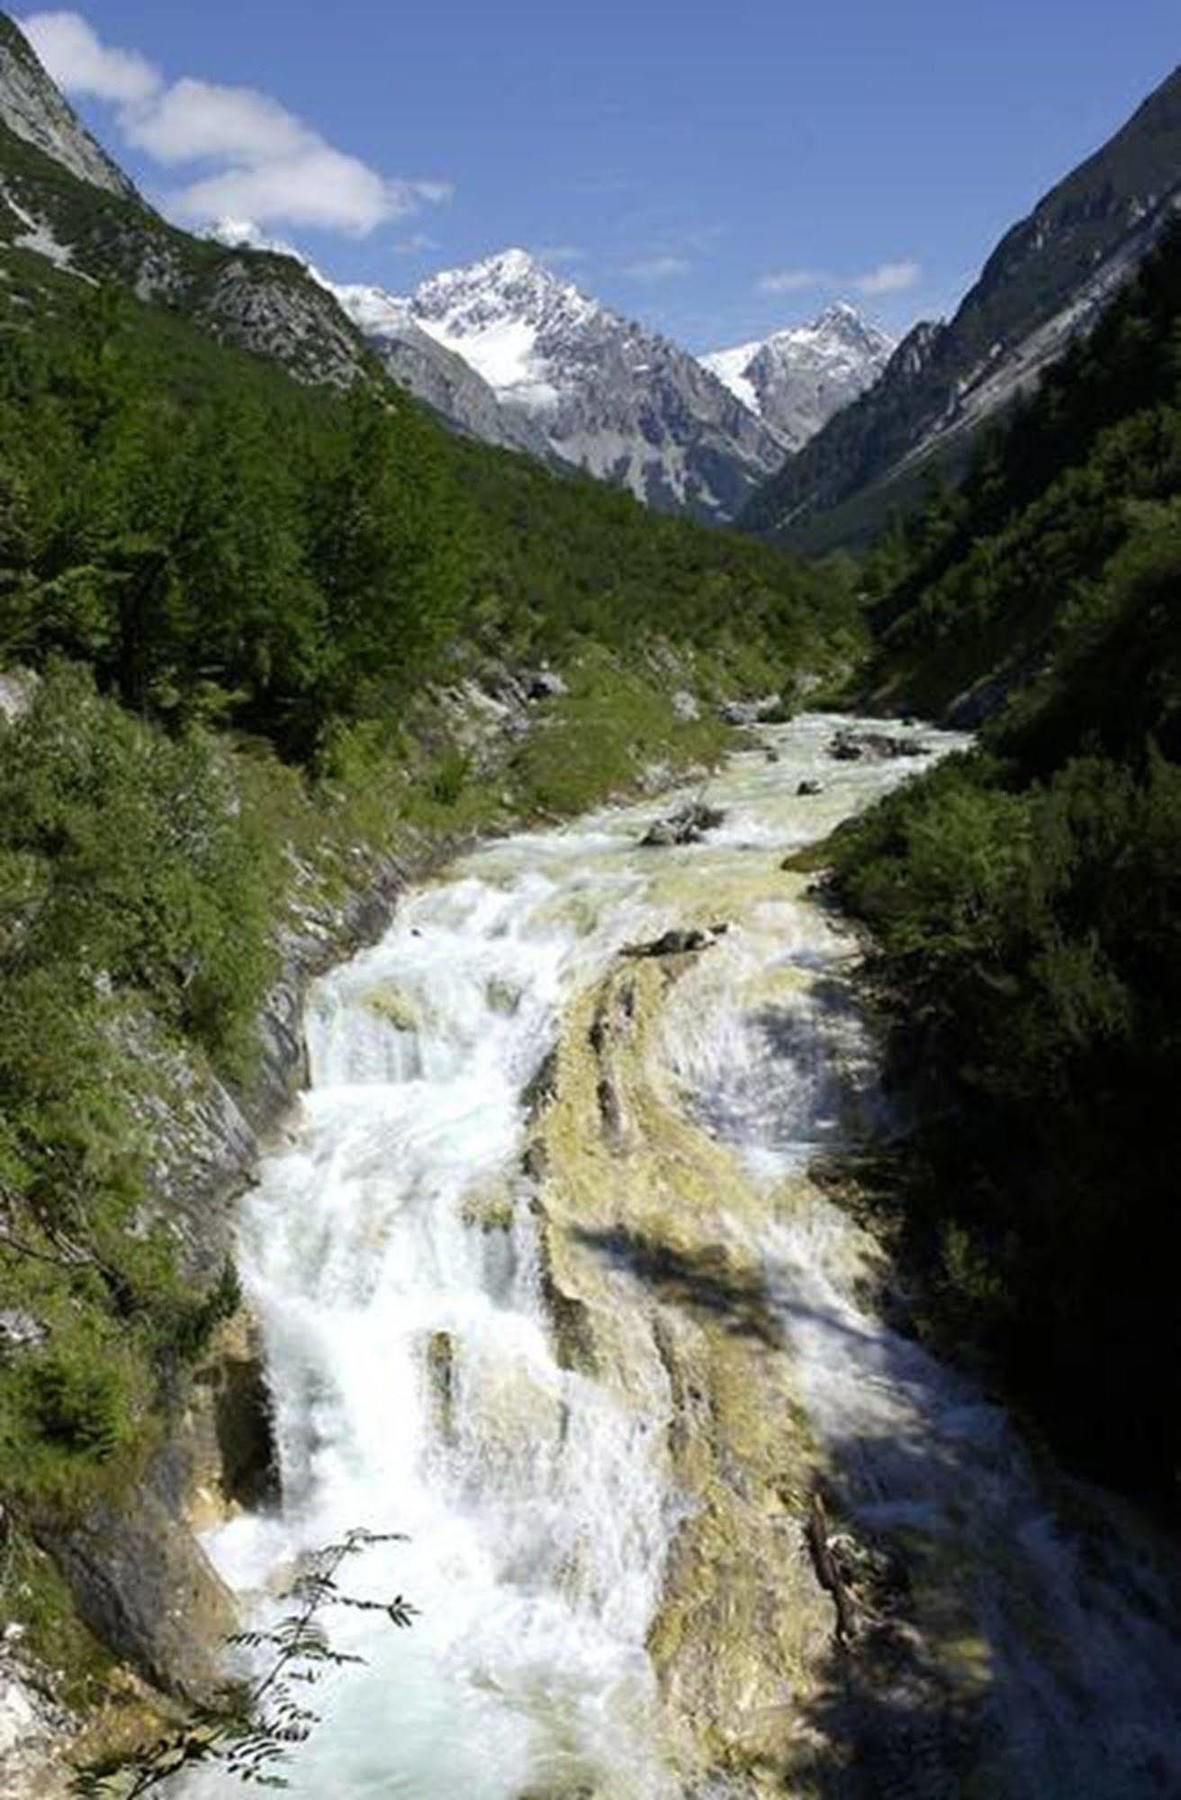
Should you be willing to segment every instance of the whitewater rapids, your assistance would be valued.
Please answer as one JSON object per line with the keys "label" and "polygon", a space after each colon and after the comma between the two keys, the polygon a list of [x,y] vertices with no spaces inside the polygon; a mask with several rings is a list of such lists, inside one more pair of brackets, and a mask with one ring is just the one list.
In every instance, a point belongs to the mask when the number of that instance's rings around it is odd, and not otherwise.
{"label": "whitewater rapids", "polygon": [[[879,1318],[866,1294],[875,1248],[807,1179],[808,1160],[882,1123],[870,1049],[844,979],[856,946],[779,864],[923,764],[916,760],[833,762],[825,750],[840,720],[813,715],[764,733],[770,749],[738,754],[708,790],[726,823],[696,847],[641,850],[637,841],[670,796],[488,845],[404,900],[382,941],[316,984],[305,1013],[311,1081],[242,1213],[239,1269],[265,1342],[282,1476],[282,1509],[236,1517],[208,1539],[217,1567],[260,1620],[302,1556],[356,1526],[408,1534],[345,1570],[356,1593],[410,1598],[420,1615],[408,1633],[347,1610],[330,1620],[333,1643],[366,1658],[314,1691],[324,1722],[291,1762],[291,1793],[304,1800],[671,1800],[680,1794],[859,1793],[836,1740],[862,1717],[855,1705],[824,1714],[831,1606],[800,1554],[803,1495],[755,1506],[771,1520],[809,1624],[764,1683],[757,1639],[716,1646],[737,1672],[724,1710],[752,1714],[747,1735],[704,1729],[699,1693],[711,1646],[683,1643],[699,1571],[683,1554],[707,1492],[756,1486],[725,1446],[694,1491],[675,1353],[690,1319],[713,1358],[756,1357],[801,1415],[761,1424],[783,1466],[821,1468],[848,1521],[910,1561],[924,1652],[947,1668],[946,1712],[973,1725],[875,1724],[883,1770],[900,1743],[903,1767],[864,1792],[990,1800],[1132,1800],[1181,1794],[1181,1663],[1168,1580],[1150,1551],[1071,1535],[1002,1412]],[[573,1148],[556,1125],[545,1168],[525,1154],[558,1048],[638,1010],[647,1036],[634,1067],[619,1052],[619,1095],[596,1073],[603,1125],[582,1208]],[[700,1206],[693,1170],[712,1172],[705,1236],[759,1282],[759,1305],[734,1328],[734,1279],[721,1305],[685,1246],[642,1260],[620,1222],[640,1177],[669,1213]],[[731,929],[663,987],[660,971],[622,986],[623,950],[673,927],[717,921]],[[571,1249],[564,1324],[555,1316],[557,1226],[544,1214],[546,1180],[588,1238]],[[811,1773],[794,1778],[773,1760],[805,1731]],[[914,1682],[878,1699],[930,1714],[933,1689]],[[958,746],[950,735],[901,727],[930,759]],[[207,1770],[184,1787],[194,1797],[229,1793],[231,1778]],[[591,1349],[563,1347],[573,1316]],[[667,1142],[644,1125],[659,1102]],[[643,1319],[660,1351],[637,1351]],[[797,1433],[791,1460],[772,1441]],[[726,1611],[715,1565],[711,1605]]]}

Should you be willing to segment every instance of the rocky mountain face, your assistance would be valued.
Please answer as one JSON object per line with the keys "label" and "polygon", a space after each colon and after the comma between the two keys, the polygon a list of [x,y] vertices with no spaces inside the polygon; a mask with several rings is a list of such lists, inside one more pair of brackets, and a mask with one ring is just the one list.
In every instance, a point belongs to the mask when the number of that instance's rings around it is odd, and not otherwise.
{"label": "rocky mountain face", "polygon": [[131,288],[143,300],[160,302],[187,314],[223,340],[274,358],[303,380],[349,384],[371,361],[363,339],[334,300],[297,260],[287,256],[236,249],[199,239],[172,227],[143,201],[130,181],[92,138],[50,79],[15,23],[0,13],[0,265],[12,280],[36,286],[50,264],[59,274],[89,281],[107,280]]}
{"label": "rocky mountain face", "polygon": [[[720,523],[734,517],[758,484],[783,460],[781,438],[708,369],[675,345],[584,295],[521,250],[511,250],[464,268],[435,275],[404,302],[366,290],[336,290],[352,317],[379,350],[392,334],[401,345],[422,348],[411,326],[473,369],[518,430],[527,425],[560,460],[627,487],[650,505]],[[479,428],[460,412],[457,421],[467,429]],[[425,399],[431,394],[409,381]]]}
{"label": "rocky mountain face", "polygon": [[448,426],[495,445],[525,451],[546,460],[552,457],[545,434],[527,413],[502,403],[494,388],[465,359],[430,335],[415,319],[410,303],[370,285],[328,285],[340,304],[376,352],[390,378],[431,407]]}
{"label": "rocky mountain face", "polygon": [[742,522],[804,548],[821,549],[866,541],[893,510],[917,498],[932,468],[955,474],[966,462],[973,435],[980,425],[1033,386],[1046,366],[1095,321],[1113,294],[1131,277],[1181,202],[1181,75],[1178,68],[1145,102],[1113,138],[1056,186],[1001,240],[950,324],[920,324],[901,344],[878,382],[826,425],[757,495]]}
{"label": "rocky mountain face", "polygon": [[138,199],[135,187],[83,126],[46,73],[23,34],[7,16],[0,13],[0,121],[9,131],[49,156],[80,179],[130,200]]}
{"label": "rocky mountain face", "polygon": [[708,354],[700,361],[779,436],[786,450],[797,451],[837,413],[870,387],[883,371],[896,345],[894,339],[867,321],[848,303],[838,303],[827,309],[811,324],[785,329],[765,339]]}

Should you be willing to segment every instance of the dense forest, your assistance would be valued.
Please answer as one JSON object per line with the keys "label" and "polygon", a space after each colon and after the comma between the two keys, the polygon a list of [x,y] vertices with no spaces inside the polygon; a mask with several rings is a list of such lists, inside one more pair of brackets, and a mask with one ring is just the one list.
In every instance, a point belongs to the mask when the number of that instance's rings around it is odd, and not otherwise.
{"label": "dense forest", "polygon": [[522,812],[583,804],[631,778],[642,753],[699,754],[721,746],[721,726],[677,721],[657,645],[676,644],[734,690],[848,658],[859,629],[848,586],[743,539],[652,516],[626,495],[445,434],[422,409],[376,378],[346,391],[303,385],[266,360],[219,344],[178,315],[56,273],[40,256],[12,251],[0,296],[0,668],[27,671],[32,710],[0,731],[0,1268],[9,1320],[40,1340],[18,1358],[0,1358],[0,1435],[7,1501],[72,1508],[96,1488],[129,1480],[150,1446],[161,1387],[234,1303],[233,1281],[187,1282],[148,1195],[152,1111],[176,1055],[237,1083],[250,1080],[256,1012],[275,971],[275,929],[294,868],[359,856],[416,804],[442,833],[478,818],[462,757],[424,765],[414,739],[425,691],[499,664],[562,667],[569,694],[551,703],[545,752],[526,741],[501,779]]}
{"label": "dense forest", "polygon": [[836,889],[874,933],[871,975],[890,1039],[892,1076],[920,1120],[902,1158],[906,1181],[892,1223],[931,1276],[928,1325],[996,1371],[1081,1467],[1175,1503],[1181,1462],[1181,1317],[1174,1291],[1181,1236],[1177,1178],[1181,1037],[1181,232],[1172,234],[1095,331],[1049,375],[1036,398],[982,447],[965,486],[939,495],[880,544],[865,570],[878,646],[871,685],[894,705],[989,716],[976,749],[900,792],[837,839]]}

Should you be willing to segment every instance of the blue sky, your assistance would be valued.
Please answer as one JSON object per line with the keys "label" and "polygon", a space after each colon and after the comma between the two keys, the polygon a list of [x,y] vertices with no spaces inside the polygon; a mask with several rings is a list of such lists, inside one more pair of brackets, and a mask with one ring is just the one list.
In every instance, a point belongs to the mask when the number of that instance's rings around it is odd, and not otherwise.
{"label": "blue sky", "polygon": [[265,3],[261,0],[92,0],[72,13],[36,13],[37,42],[90,124],[152,199],[188,224],[224,212],[298,245],[331,275],[405,291],[426,274],[517,243],[549,257],[582,287],[698,350],[760,336],[844,296],[893,329],[951,310],[1000,233],[1117,126],[1181,55],[1179,0],[996,0],[984,7],[923,0],[734,0],[710,6],[598,0],[586,6],[508,1]]}

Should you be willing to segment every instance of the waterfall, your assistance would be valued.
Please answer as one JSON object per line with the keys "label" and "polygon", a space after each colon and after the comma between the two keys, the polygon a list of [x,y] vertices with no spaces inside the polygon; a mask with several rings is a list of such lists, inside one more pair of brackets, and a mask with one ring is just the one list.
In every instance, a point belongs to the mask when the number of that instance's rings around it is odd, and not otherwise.
{"label": "waterfall", "polygon": [[[405,1796],[410,1800],[664,1800],[689,1791],[683,1747],[664,1706],[648,1643],[686,1504],[667,1452],[677,1399],[657,1357],[610,1381],[558,1354],[531,1178],[522,1168],[529,1089],[575,1007],[632,944],[716,909],[733,929],[670,988],[652,1074],[692,1128],[739,1155],[751,1197],[734,1229],[763,1268],[791,1373],[846,1507],[870,1528],[964,1559],[960,1600],[988,1660],[989,1763],[1007,1796],[1181,1793],[1181,1762],[1164,1720],[1181,1716],[1177,1644],[1155,1619],[1151,1572],[1129,1604],[1063,1533],[1008,1420],[961,1379],[881,1323],[861,1294],[874,1246],[805,1180],[810,1156],[875,1126],[881,1109],[868,1042],[839,975],[852,946],[777,863],[900,779],[910,763],[829,763],[833,719],[810,717],[770,732],[780,760],[740,754],[710,791],[727,821],[706,843],[682,849],[637,848],[657,804],[608,810],[568,828],[493,843],[406,900],[382,942],[317,983],[306,1010],[311,1083],[242,1211],[240,1268],[265,1337],[282,1474],[282,1509],[235,1518],[209,1540],[218,1567],[262,1618],[302,1555],[356,1526],[406,1533],[406,1542],[375,1549],[349,1571],[363,1596],[410,1598],[420,1615],[405,1634],[359,1612],[332,1619],[333,1642],[366,1658],[318,1690],[324,1722],[291,1763],[291,1792],[310,1800]],[[193,1795],[224,1793],[224,1780],[205,1772],[185,1787]],[[915,733],[931,755],[956,745],[946,734]],[[822,780],[822,795],[798,796],[804,778]]]}

